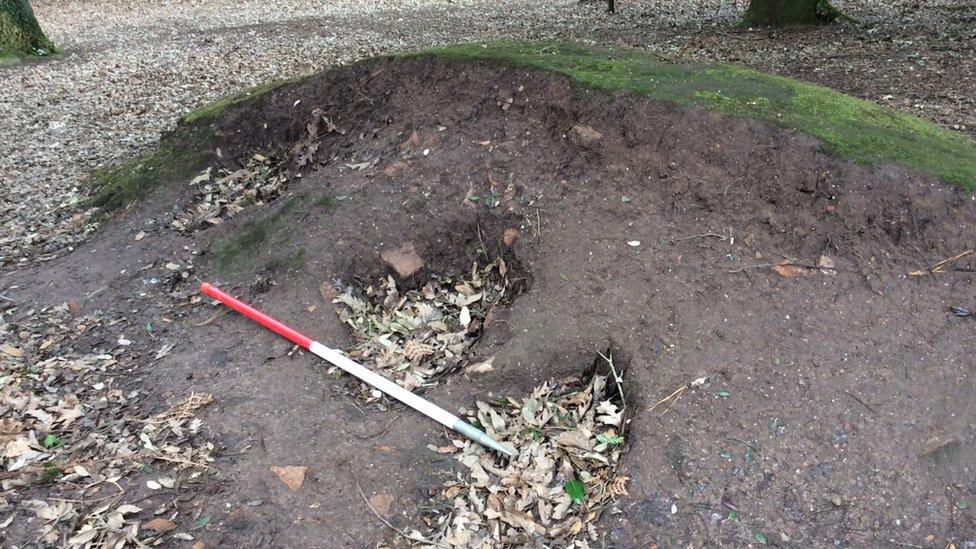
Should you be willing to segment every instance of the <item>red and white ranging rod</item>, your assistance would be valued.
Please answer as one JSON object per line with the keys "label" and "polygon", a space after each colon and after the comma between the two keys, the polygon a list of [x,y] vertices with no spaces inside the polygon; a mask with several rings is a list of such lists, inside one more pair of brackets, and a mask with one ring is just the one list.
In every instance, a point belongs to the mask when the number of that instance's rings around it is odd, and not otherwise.
{"label": "red and white ranging rod", "polygon": [[237,299],[223,292],[209,283],[203,283],[200,288],[202,293],[218,301],[264,327],[336,366],[382,392],[431,418],[445,426],[489,448],[511,457],[516,455],[513,450],[493,439],[487,434],[440,407],[414,394],[393,382],[344,356],[338,351],[321,344]]}

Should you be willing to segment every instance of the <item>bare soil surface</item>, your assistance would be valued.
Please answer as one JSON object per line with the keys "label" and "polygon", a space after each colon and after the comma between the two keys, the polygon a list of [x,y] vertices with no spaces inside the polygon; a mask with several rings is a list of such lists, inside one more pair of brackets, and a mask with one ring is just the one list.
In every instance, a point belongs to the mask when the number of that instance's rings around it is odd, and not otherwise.
{"label": "bare soil surface", "polygon": [[[222,162],[233,169],[256,153],[275,155],[304,140],[316,107],[336,125],[279,198],[199,231],[180,233],[168,228],[175,214],[192,202],[192,186],[177,181],[114,219],[72,254],[0,276],[10,340],[33,308],[73,301],[80,314],[98,310],[123,319],[112,328],[126,337],[125,375],[114,375],[113,387],[146,391],[139,408],[155,414],[192,392],[213,394],[213,404],[197,411],[216,460],[192,479],[187,468],[165,471],[179,482],[174,490],[153,491],[160,465],[122,468],[115,504],[139,502],[127,524],[145,524],[158,506],[176,527],[157,539],[220,546],[359,547],[407,543],[392,529],[424,528],[420,518],[444,480],[465,469],[427,446],[445,444],[443,429],[398,405],[361,404],[348,377],[329,376],[323,363],[196,295],[197,280],[212,281],[327,344],[346,349],[353,341],[320,288],[395,274],[380,254],[410,242],[425,266],[402,285],[417,285],[433,274],[463,274],[478,259],[504,257],[525,289],[495,313],[469,354],[472,362],[494,357],[492,372],[448,376],[424,394],[452,411],[501,395],[521,397],[546,380],[586,372],[608,348],[626,364],[632,417],[619,472],[629,477],[627,493],[599,515],[597,547],[719,545],[967,547],[976,543],[973,318],[950,313],[973,308],[972,255],[948,264],[940,274],[908,275],[975,247],[973,199],[960,191],[894,166],[863,168],[826,156],[815,141],[785,130],[628,96],[574,90],[562,77],[497,66],[416,59],[374,61],[340,69],[277,91],[256,105],[233,105],[217,121]],[[24,502],[55,497],[79,501],[113,495],[114,488],[31,481],[3,492],[9,539],[21,545],[35,538],[42,522]],[[264,227],[238,260],[218,266],[221,249],[255,227]],[[292,491],[270,467],[305,466],[304,482]],[[365,502],[380,494],[390,506],[383,525]],[[73,343],[92,352],[122,345],[105,337]],[[77,521],[62,524],[62,541],[73,534]],[[29,356],[43,351],[22,343]]]}

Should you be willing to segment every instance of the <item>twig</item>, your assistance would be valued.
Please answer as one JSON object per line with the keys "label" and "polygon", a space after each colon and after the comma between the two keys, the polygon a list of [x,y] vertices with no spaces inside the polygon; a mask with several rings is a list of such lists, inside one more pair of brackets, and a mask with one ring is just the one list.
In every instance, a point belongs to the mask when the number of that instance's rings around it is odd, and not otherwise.
{"label": "twig", "polygon": [[674,239],[673,242],[679,242],[699,238],[703,238],[710,237],[717,238],[723,240],[727,240],[729,236],[722,234],[718,234],[709,232],[707,233],[698,234],[680,238]]}
{"label": "twig", "polygon": [[86,293],[85,299],[89,299],[99,294],[108,289],[110,287],[106,285],[99,288],[87,294]]}
{"label": "twig", "polygon": [[726,438],[733,441],[738,442],[746,446],[752,450],[757,454],[760,453],[759,449],[751,443],[747,441],[730,436]]}
{"label": "twig", "polygon": [[923,276],[929,274],[945,273],[945,267],[954,262],[962,258],[970,255],[974,253],[973,249],[969,249],[954,256],[940,261],[925,269],[913,271],[908,273],[909,276]]}
{"label": "twig", "polygon": [[745,270],[761,268],[765,268],[775,266],[771,263],[762,263],[760,264],[748,265],[737,269],[731,270],[726,270],[727,273],[734,274],[745,271]]}
{"label": "twig", "polygon": [[861,260],[860,262],[856,261],[854,262],[860,273],[866,286],[871,292],[880,297],[885,298],[886,296],[882,292],[878,290],[871,284],[871,280],[869,274],[864,269],[861,263],[862,262],[866,263],[869,267],[871,267],[870,263],[865,261],[863,257],[858,252],[854,251],[853,253],[857,258]]}
{"label": "twig", "polygon": [[480,220],[476,219],[477,233],[482,252],[487,260],[490,256],[487,248],[482,237],[482,232],[480,226]]}
{"label": "twig", "polygon": [[339,391],[335,391],[351,405],[362,415],[365,417],[368,417],[368,415],[362,408],[357,405],[353,399],[348,396],[343,392]]}
{"label": "twig", "polygon": [[791,262],[785,262],[776,264],[764,263],[751,265],[732,270],[728,270],[725,272],[734,274],[749,269],[780,266],[789,267],[796,267],[811,270],[823,270],[837,272],[844,272],[843,270],[834,267]]}
{"label": "twig", "polygon": [[209,324],[221,315],[226,314],[226,309],[217,312],[207,319],[195,325],[195,327],[201,327]]}
{"label": "twig", "polygon": [[621,381],[622,381],[621,377],[617,374],[612,358],[612,353],[610,353],[610,357],[605,356],[604,354],[599,351],[597,352],[608,364],[617,386],[620,395],[622,407],[626,407],[626,401],[623,390]]}
{"label": "twig", "polygon": [[65,502],[70,503],[93,503],[102,501],[123,495],[126,492],[120,488],[117,484],[112,484],[121,491],[101,497],[92,499],[83,499],[85,500],[78,499],[56,498],[51,498],[52,500]]}
{"label": "twig", "polygon": [[852,393],[846,390],[845,389],[844,393],[862,405],[866,408],[873,413],[877,413],[877,411],[863,400]]}
{"label": "twig", "polygon": [[212,465],[200,463],[189,460],[178,458],[173,458],[169,457],[159,454],[152,454],[148,456],[146,456],[152,459],[156,459],[168,462],[199,467],[205,469],[210,469]]}
{"label": "twig", "polygon": [[404,532],[394,526],[377,512],[373,507],[365,495],[357,478],[354,474],[352,474],[358,491],[360,495],[367,507],[377,519],[390,529],[408,541],[417,541],[414,540]]}
{"label": "twig", "polygon": [[662,415],[671,409],[672,406],[677,400],[684,391],[688,389],[688,384],[684,384],[670,394],[660,400],[648,409],[649,412],[654,410],[660,405],[673,399],[673,400],[666,410],[665,410],[660,414]]}

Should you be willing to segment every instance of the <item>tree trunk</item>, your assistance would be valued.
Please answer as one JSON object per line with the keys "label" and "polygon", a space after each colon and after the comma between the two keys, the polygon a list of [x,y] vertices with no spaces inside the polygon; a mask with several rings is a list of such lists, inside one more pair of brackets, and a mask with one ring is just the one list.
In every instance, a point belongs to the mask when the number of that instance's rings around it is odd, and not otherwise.
{"label": "tree trunk", "polygon": [[48,55],[54,53],[55,49],[40,27],[27,0],[0,0],[0,57],[36,55]]}
{"label": "tree trunk", "polygon": [[742,26],[774,26],[823,24],[832,22],[840,18],[847,18],[831,6],[828,0],[750,0],[750,4],[743,18]]}

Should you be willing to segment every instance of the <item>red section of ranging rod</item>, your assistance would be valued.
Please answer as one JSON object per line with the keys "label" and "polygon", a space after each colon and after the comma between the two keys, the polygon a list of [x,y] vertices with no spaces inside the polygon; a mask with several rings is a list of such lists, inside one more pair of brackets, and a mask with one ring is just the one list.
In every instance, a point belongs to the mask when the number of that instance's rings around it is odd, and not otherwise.
{"label": "red section of ranging rod", "polygon": [[311,339],[245,303],[223,292],[209,283],[202,283],[200,289],[202,293],[220,302],[264,327],[307,350],[312,343]]}

